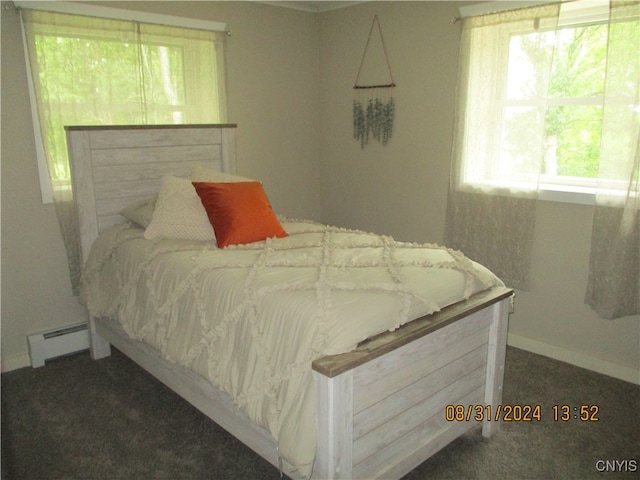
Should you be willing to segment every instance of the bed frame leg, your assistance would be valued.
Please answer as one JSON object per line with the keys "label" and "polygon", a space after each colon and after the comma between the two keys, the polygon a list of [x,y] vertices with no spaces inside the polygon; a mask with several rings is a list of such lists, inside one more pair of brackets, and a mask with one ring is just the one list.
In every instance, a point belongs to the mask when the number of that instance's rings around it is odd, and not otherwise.
{"label": "bed frame leg", "polygon": [[351,370],[331,378],[314,371],[316,390],[317,441],[316,458],[312,475],[312,479],[322,479],[327,480],[352,478],[352,447],[353,425],[353,373]]}
{"label": "bed frame leg", "polygon": [[[493,413],[502,402],[503,385],[504,375],[509,309],[510,311],[510,297],[494,305],[493,310],[493,319],[490,327],[488,349],[487,367],[485,389],[485,405],[491,405],[490,411]],[[482,436],[489,438],[500,429],[500,421],[491,421],[484,419],[482,429]]]}
{"label": "bed frame leg", "polygon": [[97,333],[96,329],[95,318],[89,314],[88,324],[89,330],[89,334],[90,354],[92,359],[96,360],[107,357],[111,355],[111,348],[110,344]]}

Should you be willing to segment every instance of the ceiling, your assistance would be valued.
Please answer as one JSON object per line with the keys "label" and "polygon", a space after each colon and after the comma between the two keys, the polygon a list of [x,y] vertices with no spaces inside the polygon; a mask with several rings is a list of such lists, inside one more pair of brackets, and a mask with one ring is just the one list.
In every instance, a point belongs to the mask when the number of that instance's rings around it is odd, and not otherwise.
{"label": "ceiling", "polygon": [[287,1],[283,0],[281,1],[264,1],[261,3],[266,3],[271,5],[301,10],[311,12],[322,12],[345,7],[359,3],[364,3],[361,1],[339,1],[327,0],[309,1],[297,0]]}

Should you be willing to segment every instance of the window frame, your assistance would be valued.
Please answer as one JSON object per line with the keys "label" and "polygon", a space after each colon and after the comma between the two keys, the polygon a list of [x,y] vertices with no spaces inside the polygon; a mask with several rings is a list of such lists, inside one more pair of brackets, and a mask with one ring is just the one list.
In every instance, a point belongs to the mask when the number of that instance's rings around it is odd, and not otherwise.
{"label": "window frame", "polygon": [[[547,175],[540,175],[537,190],[539,200],[587,205],[595,205],[598,178],[570,177],[572,182],[562,182],[562,177]],[[579,1],[563,3],[558,21],[558,28],[584,26],[608,23],[608,0],[600,0],[583,2]],[[458,8],[462,18],[466,17],[504,11],[517,8],[524,8],[553,3],[557,3],[553,0],[523,2],[505,1],[496,1],[462,7]],[[546,97],[545,102],[545,107],[556,105],[604,105],[604,96],[568,98],[558,98]],[[504,118],[505,108],[510,105],[535,106],[532,102],[513,101],[506,98],[506,86],[505,84],[503,100],[496,114]],[[477,182],[471,183],[465,183],[473,189],[473,185],[483,185]],[[509,186],[502,181],[498,186]],[[487,179],[486,185],[493,183]],[[514,31],[514,35],[521,34]],[[509,46],[504,46],[507,51]]]}
{"label": "window frame", "polygon": [[[206,20],[145,12],[109,7],[60,1],[33,1],[17,0],[13,2],[18,9],[22,8],[77,15],[81,15],[104,18],[178,27],[196,30],[204,30],[220,32],[230,36],[230,32],[226,30],[226,23]],[[28,53],[26,33],[23,26],[22,35],[32,120],[34,131],[36,154],[42,201],[44,205],[53,203],[53,193],[41,131],[34,86]],[[71,185],[58,185],[57,189],[71,188]]]}

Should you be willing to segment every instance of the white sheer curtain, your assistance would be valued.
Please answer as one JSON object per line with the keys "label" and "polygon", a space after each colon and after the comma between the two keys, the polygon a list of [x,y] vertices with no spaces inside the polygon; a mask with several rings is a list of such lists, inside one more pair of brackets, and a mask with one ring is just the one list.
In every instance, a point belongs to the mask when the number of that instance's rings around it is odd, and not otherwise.
{"label": "white sheer curtain", "polygon": [[64,125],[219,123],[226,121],[224,58],[224,33],[216,32],[24,9],[22,15],[39,128],[50,177],[55,207],[68,256],[72,287],[76,293],[81,269],[77,233],[77,224],[67,155]]}
{"label": "white sheer curtain", "polygon": [[[452,180],[449,194],[444,242],[489,267],[511,287],[527,289],[529,285],[529,271],[535,224],[535,211],[539,178],[545,153],[545,123],[546,101],[552,65],[559,4],[478,16],[463,19],[458,87],[458,102],[452,160]],[[510,62],[510,55],[526,56],[526,61]],[[513,32],[530,32],[525,38],[513,36]]]}
{"label": "white sheer curtain", "polygon": [[607,66],[598,187],[592,234],[592,244],[588,285],[585,301],[603,318],[615,318],[640,314],[640,191],[639,186],[640,152],[640,2],[636,1],[611,1],[607,56]]}

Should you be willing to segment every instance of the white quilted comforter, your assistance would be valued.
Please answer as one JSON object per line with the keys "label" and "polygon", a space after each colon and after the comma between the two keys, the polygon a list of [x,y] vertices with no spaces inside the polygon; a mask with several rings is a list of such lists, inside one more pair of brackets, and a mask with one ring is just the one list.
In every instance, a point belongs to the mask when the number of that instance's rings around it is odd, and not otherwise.
{"label": "white quilted comforter", "polygon": [[213,243],[176,240],[151,241],[143,239],[143,230],[129,224],[116,225],[102,234],[95,243],[83,275],[82,299],[92,315],[116,317],[128,334],[159,349],[167,359],[189,367],[231,395],[235,401],[254,421],[268,429],[278,442],[281,458],[308,477],[315,457],[314,396],[311,361],[322,356],[346,352],[366,338],[445,307],[489,287],[503,284],[492,273],[458,253],[439,246],[401,243],[384,236],[282,219],[289,237],[219,250]]}

